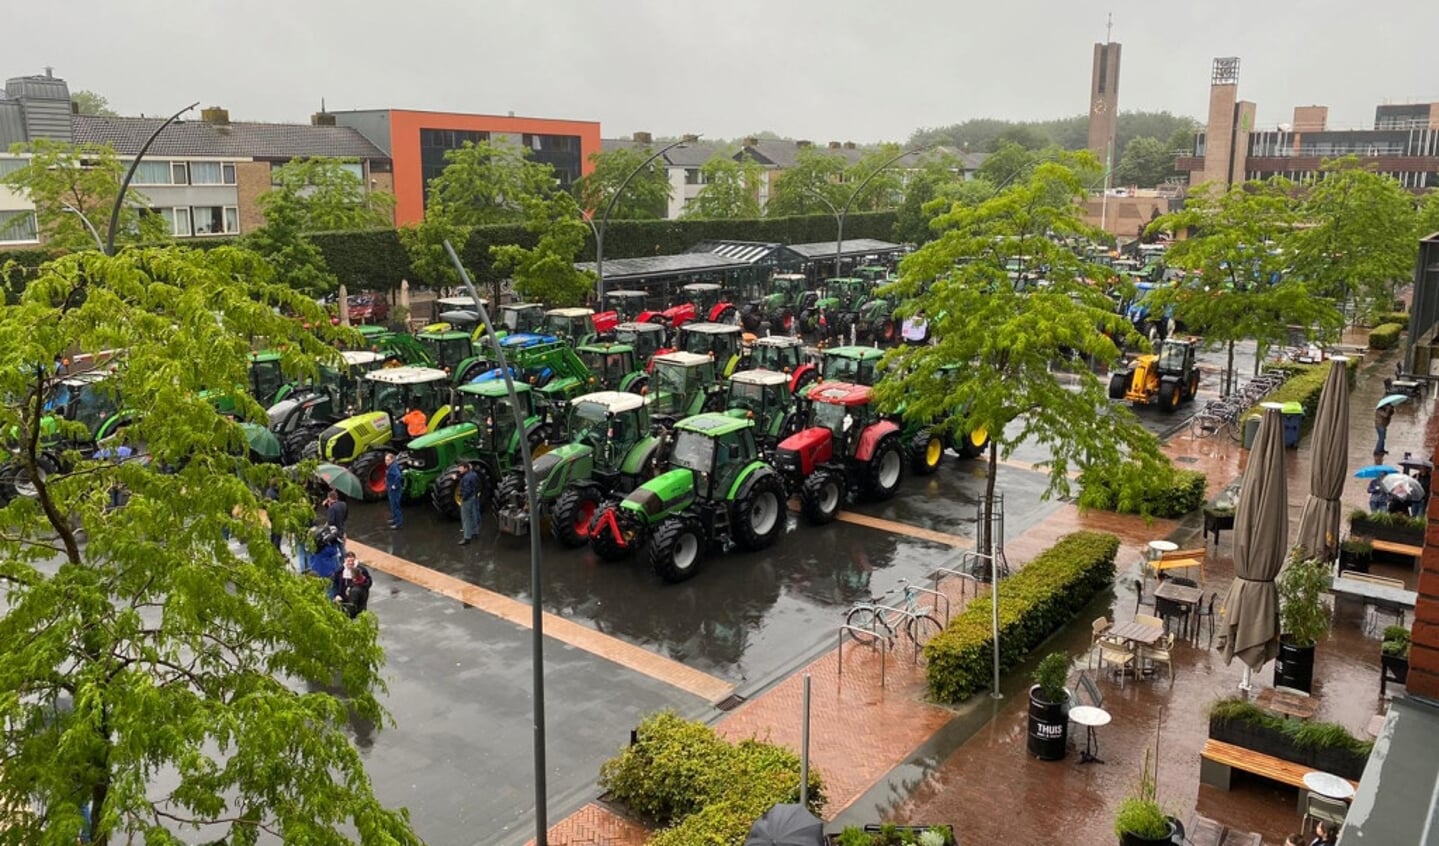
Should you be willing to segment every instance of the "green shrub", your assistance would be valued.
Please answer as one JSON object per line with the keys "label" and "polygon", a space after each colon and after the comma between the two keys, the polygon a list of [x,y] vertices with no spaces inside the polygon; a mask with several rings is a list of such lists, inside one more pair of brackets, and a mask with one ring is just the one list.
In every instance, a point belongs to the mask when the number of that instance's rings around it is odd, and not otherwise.
{"label": "green shrub", "polygon": [[1069,670],[1069,658],[1065,652],[1052,652],[1040,661],[1032,675],[1032,680],[1039,689],[1039,697],[1044,701],[1055,704],[1063,703],[1067,698],[1064,686]]}
{"label": "green shrub", "polygon": [[1149,517],[1168,518],[1181,517],[1204,505],[1208,478],[1203,472],[1176,469],[1167,459],[1161,470],[1131,464],[1090,468],[1079,477],[1080,493],[1078,501],[1081,508],[1137,514]]}
{"label": "green shrub", "polygon": [[1408,312],[1402,311],[1394,311],[1390,312],[1384,312],[1376,315],[1369,325],[1376,326],[1376,327],[1384,324],[1397,324],[1407,328],[1410,322],[1411,316]]}
{"label": "green shrub", "polygon": [[1372,512],[1361,509],[1355,509],[1350,512],[1351,533],[1355,523],[1368,523],[1372,525],[1386,526],[1415,531],[1423,531],[1427,526],[1427,517],[1412,517],[1407,514],[1388,512],[1384,511]]}
{"label": "green shrub", "polygon": [[1352,735],[1342,725],[1313,721],[1299,721],[1287,719],[1261,709],[1251,701],[1243,698],[1225,698],[1212,703],[1209,710],[1210,721],[1220,723],[1239,722],[1282,733],[1290,738],[1298,748],[1314,749],[1331,748],[1343,749],[1362,755],[1368,755],[1372,748],[1372,741],[1359,740]]}
{"label": "green shrub", "polygon": [[1117,810],[1114,825],[1116,834],[1122,837],[1125,833],[1145,838],[1156,839],[1164,837],[1169,831],[1168,818],[1156,801],[1133,796],[1124,798]]}
{"label": "green shrub", "polygon": [[[1112,581],[1119,539],[1110,533],[1076,532],[1065,536],[1000,585],[1000,667],[1012,668],[1030,651],[1061,626],[1070,620],[1092,597]],[[942,702],[956,702],[990,686],[993,643],[991,633],[991,603],[987,596],[973,600],[963,613],[953,618],[943,632],[932,638],[925,646],[927,684],[931,697]]]}
{"label": "green shrub", "polygon": [[1397,347],[1401,334],[1407,326],[1396,323],[1384,323],[1373,329],[1368,336],[1368,347],[1377,350],[1385,350]]}
{"label": "green shrub", "polygon": [[1390,625],[1384,631],[1381,646],[1382,654],[1407,659],[1409,654],[1411,643],[1411,632],[1402,626]]}
{"label": "green shrub", "polygon": [[[1290,376],[1287,381],[1261,399],[1260,403],[1247,410],[1242,417],[1247,417],[1251,414],[1263,414],[1262,403],[1273,402],[1278,403],[1299,402],[1304,412],[1302,426],[1305,430],[1312,424],[1330,364],[1307,365],[1292,363],[1275,364],[1267,369],[1288,372]],[[1347,373],[1349,385],[1354,386],[1359,358],[1349,358]]]}
{"label": "green shrub", "polygon": [[[752,823],[776,803],[798,802],[800,761],[793,751],[766,741],[748,739],[732,744],[703,723],[683,719],[669,710],[648,716],[639,727],[636,741],[600,767],[600,786],[635,814],[669,827],[650,842],[670,846],[722,846],[742,842]],[[822,778],[811,768],[808,801],[810,809],[818,815],[826,802]]]}

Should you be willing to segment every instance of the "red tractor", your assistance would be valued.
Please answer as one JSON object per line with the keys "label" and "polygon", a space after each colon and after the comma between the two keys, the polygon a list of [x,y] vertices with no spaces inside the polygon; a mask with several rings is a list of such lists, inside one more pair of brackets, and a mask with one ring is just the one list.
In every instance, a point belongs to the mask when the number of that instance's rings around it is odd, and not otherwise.
{"label": "red tractor", "polygon": [[899,425],[881,417],[872,400],[871,387],[841,382],[826,382],[809,391],[809,426],[778,444],[776,462],[791,490],[799,490],[802,514],[809,523],[824,524],[833,521],[850,493],[860,493],[878,501],[893,497],[902,480],[905,461]]}
{"label": "red tractor", "polygon": [[740,315],[737,306],[724,299],[722,286],[714,283],[690,283],[680,288],[679,304],[662,312],[644,311],[634,318],[636,322],[659,323],[672,330],[689,322],[699,321],[740,325]]}
{"label": "red tractor", "polygon": [[648,294],[638,290],[612,290],[606,292],[603,299],[602,310],[593,315],[592,319],[596,332],[601,339],[611,340],[618,325],[635,320],[636,316],[644,312]]}

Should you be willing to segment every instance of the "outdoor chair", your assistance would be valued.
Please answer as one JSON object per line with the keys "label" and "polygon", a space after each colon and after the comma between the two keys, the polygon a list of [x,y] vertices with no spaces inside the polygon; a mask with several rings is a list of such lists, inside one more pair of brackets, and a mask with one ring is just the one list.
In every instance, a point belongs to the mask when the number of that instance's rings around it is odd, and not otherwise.
{"label": "outdoor chair", "polygon": [[1341,827],[1345,820],[1349,806],[1345,801],[1322,796],[1311,791],[1305,792],[1303,830],[1307,831],[1311,829],[1311,820],[1321,820]]}
{"label": "outdoor chair", "polygon": [[1134,622],[1160,628],[1164,628],[1164,621],[1157,616],[1142,614],[1137,614],[1134,618]]}
{"label": "outdoor chair", "polygon": [[1195,635],[1196,644],[1202,626],[1205,620],[1209,620],[1209,635],[1208,644],[1212,648],[1216,626],[1215,611],[1215,606],[1217,599],[1217,592],[1211,592],[1207,603],[1201,602],[1201,606],[1196,610]]}
{"label": "outdoor chair", "polygon": [[1107,617],[1102,616],[1093,621],[1092,626],[1092,640],[1087,663],[1087,667],[1092,667],[1094,660],[1094,653],[1099,646],[1104,634],[1111,628],[1111,624]]}
{"label": "outdoor chair", "polygon": [[1189,608],[1182,604],[1156,596],[1155,615],[1162,620],[1166,631],[1172,631],[1169,623],[1171,619],[1177,620],[1187,634],[1188,626]]}
{"label": "outdoor chair", "polygon": [[1102,672],[1107,665],[1112,665],[1119,673],[1121,690],[1124,686],[1124,675],[1126,670],[1134,668],[1135,662],[1135,653],[1129,649],[1127,644],[1122,645],[1109,640],[1101,640],[1099,647],[1099,667]]}
{"label": "outdoor chair", "polygon": [[1175,635],[1171,632],[1154,646],[1140,646],[1140,655],[1142,660],[1148,661],[1152,665],[1160,662],[1166,666],[1172,685],[1174,678],[1174,673],[1172,663],[1172,651],[1175,641]]}
{"label": "outdoor chair", "polygon": [[1081,693],[1087,697],[1091,706],[1101,708],[1103,707],[1103,696],[1086,671],[1081,671],[1078,677],[1078,682]]}

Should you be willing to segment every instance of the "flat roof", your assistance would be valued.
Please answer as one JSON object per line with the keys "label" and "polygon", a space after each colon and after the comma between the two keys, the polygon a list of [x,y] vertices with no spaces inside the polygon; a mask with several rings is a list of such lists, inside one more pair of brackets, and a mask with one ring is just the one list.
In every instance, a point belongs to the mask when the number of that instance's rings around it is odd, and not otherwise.
{"label": "flat roof", "polygon": [[341,354],[346,364],[352,366],[367,364],[382,360],[386,357],[382,354],[371,350],[344,350]]}
{"label": "flat roof", "polygon": [[677,351],[655,356],[654,362],[666,362],[677,363],[686,366],[705,363],[713,363],[713,359],[708,356],[684,351]]}
{"label": "flat roof", "polygon": [[730,381],[766,386],[764,385],[788,384],[789,379],[787,375],[773,371],[762,369],[755,369],[733,373]]}
{"label": "flat roof", "polygon": [[546,316],[553,315],[563,317],[586,317],[594,314],[593,309],[578,307],[551,308],[545,312]]}
{"label": "flat roof", "polygon": [[[863,256],[868,254],[894,252],[903,248],[901,244],[867,238],[865,239],[846,239],[839,244],[839,254],[843,257]],[[789,245],[789,249],[808,259],[822,259],[836,255],[836,241],[831,241]]]}
{"label": "flat roof", "polygon": [[[659,256],[611,259],[605,261],[605,284],[627,280],[634,280],[701,272],[720,272],[750,268],[749,263],[707,252]],[[578,270],[597,273],[595,262],[580,262],[575,265]]]}
{"label": "flat roof", "polygon": [[692,322],[683,324],[679,329],[683,332],[697,332],[701,334],[738,334],[742,332],[741,327],[731,324],[708,322]]}
{"label": "flat roof", "polygon": [[1376,740],[1341,830],[1340,844],[1432,844],[1439,841],[1439,761],[1433,752],[1435,739],[1439,735],[1439,703],[1410,695],[1393,699],[1382,730]]}
{"label": "flat roof", "polygon": [[574,400],[572,404],[587,403],[599,404],[605,406],[610,413],[621,413],[639,408],[644,405],[644,397],[634,393],[614,391],[601,391],[580,396]]}
{"label": "flat roof", "polygon": [[449,375],[442,370],[432,368],[407,366],[392,368],[386,368],[366,373],[365,378],[373,381],[390,384],[409,384],[448,379]]}

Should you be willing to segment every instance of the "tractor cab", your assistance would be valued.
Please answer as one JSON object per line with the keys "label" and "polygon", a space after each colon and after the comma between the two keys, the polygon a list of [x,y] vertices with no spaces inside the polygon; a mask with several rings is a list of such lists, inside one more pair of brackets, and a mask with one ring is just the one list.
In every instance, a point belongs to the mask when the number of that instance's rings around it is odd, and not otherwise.
{"label": "tractor cab", "polygon": [[1171,412],[1177,410],[1180,404],[1194,399],[1199,389],[1199,373],[1195,366],[1197,340],[1168,338],[1161,343],[1156,353],[1137,356],[1131,361],[1128,369],[1113,371],[1109,385],[1109,397],[1141,405],[1157,403],[1162,411]]}
{"label": "tractor cab", "polygon": [[721,285],[714,283],[689,283],[680,288],[680,300],[694,305],[697,313],[702,317],[709,314],[712,309],[721,302],[723,295],[723,290]]}
{"label": "tractor cab", "polygon": [[649,414],[644,399],[636,394],[613,391],[603,391],[579,396],[571,403],[568,427],[572,442],[591,447],[601,459],[600,464],[608,468],[614,463],[603,459],[608,456],[623,455],[642,438],[649,434]]}
{"label": "tractor cab", "polygon": [[[433,304],[435,320],[423,327],[422,332],[433,332],[437,333],[453,331],[473,332],[479,321],[479,310],[474,299],[468,296],[438,297]],[[480,302],[488,309],[488,300],[481,298]]]}
{"label": "tractor cab", "polygon": [[378,369],[365,374],[361,386],[362,401],[356,414],[336,422],[318,435],[318,455],[324,461],[345,464],[364,460],[363,472],[355,471],[362,480],[373,480],[383,452],[392,442],[405,442],[413,437],[403,418],[414,409],[425,415],[425,430],[435,429],[450,414],[449,399],[450,375],[443,370],[423,367],[402,366]]}
{"label": "tractor cab", "polygon": [[855,346],[842,346],[824,350],[822,355],[821,376],[822,381],[839,381],[871,386],[877,381],[878,376],[877,367],[884,354],[883,350],[875,347]]}
{"label": "tractor cab", "polygon": [[642,375],[642,371],[637,371],[635,360],[635,350],[631,345],[614,342],[601,342],[581,346],[576,349],[576,353],[590,373],[592,384],[605,390],[627,391],[629,382]]}
{"label": "tractor cab", "polygon": [[[460,385],[454,392],[451,424],[463,422],[472,424],[476,430],[478,452],[485,453],[507,450],[516,430],[514,404],[502,380]],[[513,386],[520,403],[521,416],[527,420],[534,417],[533,396],[529,385],[517,380]]]}
{"label": "tractor cab", "polygon": [[84,425],[92,443],[109,434],[107,425],[119,411],[119,401],[113,389],[107,389],[104,385],[109,373],[100,371],[90,371],[67,377],[50,388],[44,406],[48,420],[42,421],[42,432],[47,438],[53,435],[55,418]]}
{"label": "tractor cab", "polygon": [[617,342],[634,347],[636,359],[647,361],[667,348],[666,330],[662,325],[655,323],[642,323],[630,322],[617,325],[615,329],[615,338]]}
{"label": "tractor cab", "polygon": [[502,306],[500,310],[500,318],[495,328],[510,333],[539,333],[544,325],[545,311],[543,305],[536,303],[517,303]]}
{"label": "tractor cab", "polygon": [[267,407],[278,399],[282,391],[290,382],[281,369],[281,353],[270,351],[250,352],[248,366],[249,390],[253,398],[262,406]]}
{"label": "tractor cab", "polygon": [[304,388],[290,394],[286,399],[299,394],[322,394],[328,397],[333,409],[347,412],[359,406],[361,382],[366,374],[385,367],[393,361],[392,357],[379,352],[367,350],[346,350],[341,353],[343,365],[338,368],[329,364],[322,364],[319,369],[319,381],[311,388]]}
{"label": "tractor cab", "polygon": [[645,311],[649,293],[639,290],[610,290],[605,293],[603,301],[603,309],[616,312],[617,320],[622,323],[632,321],[641,313]]}
{"label": "tractor cab", "polygon": [[797,338],[782,335],[757,338],[753,343],[751,352],[752,364],[754,368],[786,373],[794,373],[801,366],[808,362],[803,341]]}
{"label": "tractor cab", "polygon": [[872,401],[871,389],[867,386],[849,383],[826,383],[811,391],[809,398],[811,402],[809,422],[811,426],[827,429],[838,444],[846,443],[852,433],[856,434],[880,418]]}
{"label": "tractor cab", "polygon": [[576,345],[586,343],[593,339],[595,333],[593,319],[594,311],[587,308],[555,308],[544,312],[544,332]]}
{"label": "tractor cab", "polygon": [[849,493],[858,491],[876,499],[887,499],[896,493],[903,474],[904,457],[898,425],[880,415],[872,400],[872,388],[863,385],[836,382],[817,385],[809,393],[808,427],[782,440],[776,449],[777,463],[789,481],[791,490],[799,490],[802,514],[811,523],[827,523],[834,520]]}
{"label": "tractor cab", "polygon": [[752,462],[761,459],[752,422],[717,414],[702,414],[678,423],[670,458],[670,467],[691,470],[695,494],[701,499],[724,500],[739,473]]}
{"label": "tractor cab", "polygon": [[773,447],[790,434],[796,425],[795,406],[788,375],[768,370],[748,370],[736,374],[729,380],[725,411],[730,416],[755,420],[758,435],[767,447]]}
{"label": "tractor cab", "polygon": [[442,370],[416,367],[382,368],[365,374],[366,394],[365,408],[372,412],[382,412],[388,415],[392,423],[396,423],[409,411],[417,408],[429,415],[444,406],[448,397],[449,375]]}
{"label": "tractor cab", "polygon": [[847,310],[856,309],[873,288],[872,284],[864,279],[855,277],[838,277],[827,279],[824,284],[824,293],[819,305],[824,308],[837,308]]}
{"label": "tractor cab", "polygon": [[805,291],[808,283],[807,277],[802,274],[794,274],[774,274],[769,281],[769,293],[765,301],[775,305],[794,304]]}
{"label": "tractor cab", "polygon": [[452,373],[457,373],[460,365],[475,356],[470,333],[451,329],[436,330],[432,328],[441,324],[431,324],[415,336],[425,349],[433,363],[433,367]]}
{"label": "tractor cab", "polygon": [[715,362],[723,378],[732,375],[744,354],[742,347],[742,330],[738,325],[714,323],[688,323],[678,329],[677,347],[686,352],[710,356]]}
{"label": "tractor cab", "polygon": [[[718,406],[720,397],[716,389],[715,362],[709,356],[680,351],[657,356],[654,360],[651,385],[651,410],[653,414],[685,417]],[[711,394],[717,399],[711,400]]]}
{"label": "tractor cab", "polygon": [[888,281],[890,274],[889,268],[882,265],[865,265],[854,269],[854,276],[872,285],[879,284]]}

